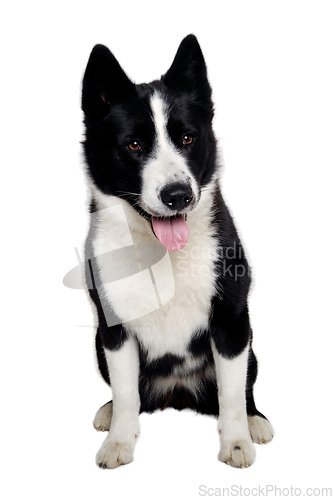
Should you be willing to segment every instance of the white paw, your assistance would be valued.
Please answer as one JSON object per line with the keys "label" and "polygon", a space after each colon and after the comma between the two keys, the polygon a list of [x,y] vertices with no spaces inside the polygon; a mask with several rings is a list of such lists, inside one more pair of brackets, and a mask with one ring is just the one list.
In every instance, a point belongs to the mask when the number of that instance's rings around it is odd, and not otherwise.
{"label": "white paw", "polygon": [[110,401],[103,406],[98,410],[94,419],[93,424],[94,428],[98,431],[109,431],[111,424],[112,415],[113,411],[113,405],[112,401]]}
{"label": "white paw", "polygon": [[267,443],[272,440],[274,433],[272,426],[268,420],[257,415],[255,416],[248,416],[248,424],[251,437],[254,443],[262,444]]}
{"label": "white paw", "polygon": [[251,441],[245,440],[238,440],[226,445],[222,445],[220,452],[218,456],[219,460],[226,463],[231,466],[238,468],[245,468],[250,466],[254,462],[255,454],[255,450],[253,445]]}
{"label": "white paw", "polygon": [[134,447],[133,443],[129,442],[118,442],[106,439],[102,445],[96,457],[96,461],[97,465],[101,468],[107,469],[113,469],[118,467],[132,462],[134,458],[133,457]]}

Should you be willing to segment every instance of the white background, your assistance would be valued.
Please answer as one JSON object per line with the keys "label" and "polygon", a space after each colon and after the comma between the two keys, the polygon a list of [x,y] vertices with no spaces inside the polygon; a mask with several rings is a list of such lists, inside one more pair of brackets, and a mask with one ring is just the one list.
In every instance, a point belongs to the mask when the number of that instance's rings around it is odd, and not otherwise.
{"label": "white background", "polygon": [[[144,1],[38,2],[8,1],[1,14],[1,175],[2,253],[1,418],[1,485],[6,499],[111,498],[199,498],[199,485],[215,488],[238,486],[246,488],[269,485],[285,488],[331,487],[332,449],[331,403],[332,327],[331,315],[332,277],[331,196],[333,157],[332,2],[317,1]],[[258,408],[271,419],[277,434],[271,445],[258,447],[256,463],[248,470],[235,470],[217,461],[218,441],[215,419],[171,410],[140,417],[142,430],[133,464],[111,471],[99,470],[93,461],[105,434],[96,434],[91,423],[96,409],[110,399],[109,390],[96,373],[93,356],[92,315],[84,292],[63,287],[62,278],[77,263],[74,247],[82,248],[87,226],[86,194],[79,142],[82,138],[82,117],[80,109],[80,83],[91,48],[97,43],[107,44],[136,83],[157,78],[169,68],[181,39],[191,32],[197,35],[205,56],[216,105],[215,129],[224,157],[223,190],[246,246],[256,279],[250,300],[255,349],[261,366],[255,392]]]}

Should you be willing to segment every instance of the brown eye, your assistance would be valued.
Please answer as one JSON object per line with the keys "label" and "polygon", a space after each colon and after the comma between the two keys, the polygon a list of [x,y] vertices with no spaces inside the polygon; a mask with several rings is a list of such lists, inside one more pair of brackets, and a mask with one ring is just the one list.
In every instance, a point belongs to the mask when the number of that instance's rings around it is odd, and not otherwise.
{"label": "brown eye", "polygon": [[132,151],[137,151],[141,150],[141,146],[139,142],[140,141],[132,141],[132,142],[128,144],[129,149]]}
{"label": "brown eye", "polygon": [[190,145],[193,141],[193,136],[189,135],[187,135],[187,134],[183,136],[183,144],[186,145]]}

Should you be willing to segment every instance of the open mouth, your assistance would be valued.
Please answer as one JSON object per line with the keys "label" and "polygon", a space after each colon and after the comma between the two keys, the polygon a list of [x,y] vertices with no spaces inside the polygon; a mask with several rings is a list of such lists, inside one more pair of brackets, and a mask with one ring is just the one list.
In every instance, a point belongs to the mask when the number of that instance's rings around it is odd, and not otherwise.
{"label": "open mouth", "polygon": [[151,222],[152,228],[155,235],[162,245],[166,247],[168,251],[176,251],[180,250],[185,247],[188,240],[190,231],[186,222],[186,215],[179,215],[166,218],[162,218],[152,217]]}
{"label": "open mouth", "polygon": [[136,209],[142,217],[144,217],[151,225],[154,234],[163,246],[169,251],[177,251],[184,248],[188,240],[190,231],[186,221],[187,221],[187,214],[180,214],[169,217],[156,217],[151,215],[140,207],[136,206]]}

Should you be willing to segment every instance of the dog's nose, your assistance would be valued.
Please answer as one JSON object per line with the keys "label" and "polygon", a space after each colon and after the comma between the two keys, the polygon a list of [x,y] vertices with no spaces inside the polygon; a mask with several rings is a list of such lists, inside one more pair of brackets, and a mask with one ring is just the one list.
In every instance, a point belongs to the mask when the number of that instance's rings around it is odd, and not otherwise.
{"label": "dog's nose", "polygon": [[188,206],[191,202],[193,198],[193,194],[192,190],[190,186],[186,184],[175,183],[165,187],[161,192],[161,198],[164,204],[170,208],[178,211],[182,210]]}

